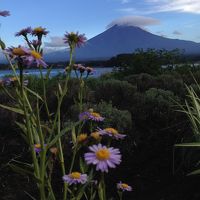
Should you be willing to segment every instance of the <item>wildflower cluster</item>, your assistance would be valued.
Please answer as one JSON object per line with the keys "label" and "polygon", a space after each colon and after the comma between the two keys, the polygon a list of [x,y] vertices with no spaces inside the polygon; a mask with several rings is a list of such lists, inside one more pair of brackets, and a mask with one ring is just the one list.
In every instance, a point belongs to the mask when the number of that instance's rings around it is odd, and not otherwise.
{"label": "wildflower cluster", "polygon": [[[126,135],[120,133],[115,129],[110,127],[103,129],[98,127],[95,131],[94,123],[99,123],[104,121],[104,117],[101,116],[98,112],[94,112],[93,108],[88,110],[90,111],[87,111],[80,113],[79,118],[83,125],[89,125],[89,130],[90,134],[85,133],[81,133],[77,135],[77,142],[73,142],[74,145],[73,150],[74,148],[73,154],[76,155],[78,150],[82,150],[81,147],[83,145],[88,147],[88,152],[84,152],[84,159],[85,163],[93,169],[94,165],[96,172],[92,177],[89,177],[89,174],[82,174],[79,172],[72,172],[67,175],[63,175],[63,180],[70,185],[81,183],[79,184],[89,184],[92,180],[96,180],[99,188],[99,193],[102,193],[102,191],[105,190],[105,183],[104,179],[98,179],[98,174],[108,173],[110,169],[115,168],[120,164],[122,160],[122,156],[119,149],[111,146],[112,140],[117,140],[124,139]],[[125,183],[117,182],[117,188],[121,198],[123,191],[132,191],[132,187]],[[104,191],[103,194],[99,194],[99,196],[103,195],[104,196],[102,200],[105,199],[106,192]]]}
{"label": "wildflower cluster", "polygon": [[95,71],[94,70],[92,67],[85,67],[84,65],[80,64],[74,64],[73,67],[72,67],[75,72],[77,79],[79,77],[78,74],[79,72],[81,77],[82,75],[83,77],[83,75],[86,71],[86,78]]}
{"label": "wildflower cluster", "polygon": [[[47,35],[50,32],[45,29],[47,28],[44,28],[40,26],[41,27],[37,27],[33,28],[29,27],[22,29],[14,35],[18,37],[21,36],[23,36],[28,44],[30,48],[31,47],[34,47],[35,51],[39,46],[40,48],[42,41],[42,37]],[[32,43],[28,38],[29,35],[36,36],[37,40],[33,40]]]}

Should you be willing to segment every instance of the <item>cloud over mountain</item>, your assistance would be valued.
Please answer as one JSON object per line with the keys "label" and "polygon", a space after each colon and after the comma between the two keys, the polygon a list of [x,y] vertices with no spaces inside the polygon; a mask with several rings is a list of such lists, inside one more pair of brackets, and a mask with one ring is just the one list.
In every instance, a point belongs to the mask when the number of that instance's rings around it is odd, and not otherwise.
{"label": "cloud over mountain", "polygon": [[174,30],[172,34],[177,35],[181,35],[183,34],[179,31],[175,30],[175,32]]}
{"label": "cloud over mountain", "polygon": [[54,37],[50,37],[51,42],[50,40],[50,42],[45,42],[44,45],[45,43],[45,47],[51,47],[49,48],[60,47],[66,47],[66,44],[64,42],[63,37],[55,36]]}
{"label": "cloud over mountain", "polygon": [[156,25],[160,24],[160,21],[156,19],[150,17],[138,16],[126,16],[121,18],[120,18],[112,21],[111,23],[107,25],[107,29],[115,25],[122,26],[133,26],[142,27],[142,28],[146,26],[152,25]]}

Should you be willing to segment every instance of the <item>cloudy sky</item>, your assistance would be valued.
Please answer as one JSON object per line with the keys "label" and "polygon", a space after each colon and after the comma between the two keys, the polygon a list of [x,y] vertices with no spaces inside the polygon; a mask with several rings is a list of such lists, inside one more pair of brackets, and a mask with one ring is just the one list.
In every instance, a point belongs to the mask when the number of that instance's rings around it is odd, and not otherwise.
{"label": "cloudy sky", "polygon": [[45,38],[46,46],[58,48],[63,45],[62,41],[62,37],[66,31],[78,31],[86,34],[87,38],[90,38],[104,31],[108,28],[115,24],[126,25],[132,25],[139,26],[152,33],[166,37],[190,40],[197,42],[200,42],[200,0],[0,0],[0,11],[5,10],[10,10],[11,16],[5,18],[1,17],[0,20],[0,37],[7,42],[8,45],[17,45],[23,42],[20,38],[14,38],[14,34],[21,29],[31,25],[32,27],[41,26],[46,27],[51,33]]}

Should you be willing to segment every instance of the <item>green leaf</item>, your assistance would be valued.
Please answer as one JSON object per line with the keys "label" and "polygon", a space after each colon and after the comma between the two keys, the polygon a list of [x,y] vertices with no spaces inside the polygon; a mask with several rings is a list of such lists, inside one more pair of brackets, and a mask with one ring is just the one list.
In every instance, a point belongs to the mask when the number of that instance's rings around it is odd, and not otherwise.
{"label": "green leaf", "polygon": [[27,170],[24,166],[23,168],[13,164],[9,164],[9,165],[13,171],[14,171],[20,174],[24,175],[28,175],[28,174],[33,176],[33,172],[28,169]]}
{"label": "green leaf", "polygon": [[27,132],[27,129],[25,125],[19,122],[15,122],[20,129],[25,133]]}
{"label": "green leaf", "polygon": [[51,129],[46,125],[42,124],[41,127],[46,130],[49,134],[51,133]]}
{"label": "green leaf", "polygon": [[63,92],[62,88],[60,84],[58,84],[59,93],[61,96]]}
{"label": "green leaf", "polygon": [[0,39],[0,46],[3,51],[6,47],[5,43]]}
{"label": "green leaf", "polygon": [[84,173],[85,172],[83,160],[80,156],[79,162],[80,168],[81,173]]}
{"label": "green leaf", "polygon": [[48,69],[45,77],[45,81],[46,79],[48,82],[50,75],[53,65],[49,68]]}
{"label": "green leaf", "polygon": [[56,135],[52,141],[50,142],[48,146],[50,147],[54,145],[58,140],[60,138],[64,135],[69,131],[73,129],[72,128],[77,126],[82,122],[80,121],[75,123],[73,123],[75,124],[70,127],[66,127],[60,131],[60,133]]}
{"label": "green leaf", "polygon": [[200,174],[200,169],[196,170],[188,174],[188,176],[192,175],[196,175]]}
{"label": "green leaf", "polygon": [[84,173],[88,171],[88,165],[86,165],[86,164],[80,156],[80,158],[79,162],[80,168],[81,173]]}
{"label": "green leaf", "polygon": [[98,191],[99,200],[104,200],[103,190],[101,182],[100,184],[99,182]]}
{"label": "green leaf", "polygon": [[200,147],[200,143],[184,143],[180,144],[176,144],[173,146],[178,147]]}
{"label": "green leaf", "polygon": [[75,127],[72,127],[72,141],[73,145],[75,145],[77,140],[75,131]]}
{"label": "green leaf", "polygon": [[28,140],[27,133],[27,129],[25,125],[21,123],[17,122],[15,122],[17,125],[22,131],[23,132],[20,132],[21,135],[28,145],[29,143],[30,145],[30,141]]}
{"label": "green leaf", "polygon": [[41,184],[42,183],[41,179],[40,179],[34,175],[33,177],[36,181],[36,182]]}
{"label": "green leaf", "polygon": [[32,200],[36,200],[31,194],[25,191],[23,192],[26,193]]}
{"label": "green leaf", "polygon": [[18,108],[14,108],[14,107],[7,106],[0,104],[0,107],[8,110],[19,114],[24,115],[24,111]]}
{"label": "green leaf", "polygon": [[41,96],[37,93],[30,89],[26,87],[25,88],[28,92],[32,94],[43,102],[43,100]]}

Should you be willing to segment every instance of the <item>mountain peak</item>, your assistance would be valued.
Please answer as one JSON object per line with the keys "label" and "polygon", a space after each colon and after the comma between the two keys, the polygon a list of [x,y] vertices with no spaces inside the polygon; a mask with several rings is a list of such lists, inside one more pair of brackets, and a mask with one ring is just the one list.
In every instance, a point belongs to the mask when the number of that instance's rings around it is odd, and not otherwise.
{"label": "mountain peak", "polygon": [[114,25],[108,28],[109,29],[117,29],[115,28],[119,29],[122,28],[120,29],[125,28],[130,28],[135,29],[144,30],[144,29],[138,26],[133,25],[129,24],[114,24]]}
{"label": "mountain peak", "polygon": [[[118,24],[116,23],[112,26],[108,27],[108,29],[96,36],[87,41],[87,43],[82,47],[76,50],[76,60],[95,60],[106,59],[110,58],[119,54],[128,53],[133,53],[137,48],[147,50],[148,48],[157,49],[161,49],[172,50],[177,48],[181,50],[185,49],[186,54],[192,54],[200,52],[200,44],[194,42],[181,40],[171,39],[162,37],[151,33],[137,26],[133,26],[132,24]],[[61,52],[61,51],[54,54],[49,54],[48,59],[50,62],[53,59],[62,61],[66,59],[66,51]]]}

